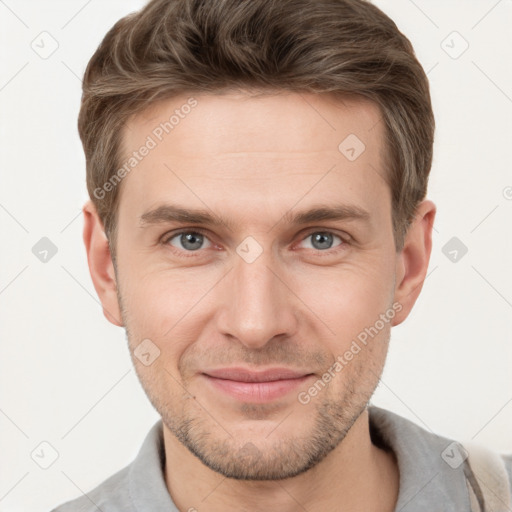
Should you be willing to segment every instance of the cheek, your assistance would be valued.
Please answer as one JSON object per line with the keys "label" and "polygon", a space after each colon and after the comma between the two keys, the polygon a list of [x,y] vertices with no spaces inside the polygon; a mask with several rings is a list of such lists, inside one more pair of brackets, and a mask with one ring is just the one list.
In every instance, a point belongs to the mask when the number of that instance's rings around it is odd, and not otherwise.
{"label": "cheek", "polygon": [[357,335],[364,328],[374,324],[389,308],[393,290],[393,269],[380,263],[376,259],[363,265],[346,265],[337,269],[320,269],[295,281],[297,294],[303,301],[334,333],[337,340],[346,340]]}
{"label": "cheek", "polygon": [[122,281],[122,300],[126,316],[125,320],[134,344],[139,340],[149,338],[161,349],[163,358],[175,368],[180,356],[187,348],[191,340],[196,339],[199,335],[205,319],[198,318],[208,301],[208,293],[219,277],[209,275],[195,276],[186,270],[172,271],[167,270],[153,271],[143,266],[144,272],[137,273],[133,267],[129,278]]}

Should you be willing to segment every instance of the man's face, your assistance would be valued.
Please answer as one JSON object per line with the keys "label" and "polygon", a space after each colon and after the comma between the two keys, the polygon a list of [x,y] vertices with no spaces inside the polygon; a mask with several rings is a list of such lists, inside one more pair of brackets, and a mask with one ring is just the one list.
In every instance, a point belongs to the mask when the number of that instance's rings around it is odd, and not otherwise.
{"label": "man's face", "polygon": [[[232,478],[267,479],[290,477],[310,468],[337,446],[364,409],[377,384],[385,361],[394,308],[397,256],[393,239],[390,190],[383,178],[383,122],[376,106],[357,100],[336,101],[324,95],[286,95],[257,97],[230,94],[224,96],[196,95],[197,105],[183,110],[187,96],[160,103],[132,120],[124,134],[123,162],[151,138],[156,144],[122,182],[118,219],[116,274],[123,321],[127,332],[133,358],[142,385],[169,430],[210,468]],[[295,224],[292,218],[318,208],[326,209],[345,208],[348,217],[301,219]],[[171,208],[204,212],[221,222],[173,220]],[[155,129],[178,109],[187,112],[168,134]]]}

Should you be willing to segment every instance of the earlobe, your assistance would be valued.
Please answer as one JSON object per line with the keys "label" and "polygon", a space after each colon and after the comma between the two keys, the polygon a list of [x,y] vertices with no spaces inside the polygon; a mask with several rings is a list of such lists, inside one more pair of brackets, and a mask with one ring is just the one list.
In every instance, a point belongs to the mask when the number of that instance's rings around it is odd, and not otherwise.
{"label": "earlobe", "polygon": [[417,206],[415,217],[408,230],[403,249],[397,256],[395,294],[394,300],[403,307],[393,320],[392,325],[398,325],[406,319],[413,307],[421,291],[427,273],[432,247],[432,232],[436,211],[436,205],[431,200],[425,200]]}
{"label": "earlobe", "polygon": [[117,326],[123,326],[122,319],[117,294],[117,283],[108,240],[105,234],[103,224],[97,213],[96,209],[91,201],[87,201],[83,207],[84,221],[83,238],[86,249],[89,269],[94,286],[102,305],[104,314],[108,321]]}

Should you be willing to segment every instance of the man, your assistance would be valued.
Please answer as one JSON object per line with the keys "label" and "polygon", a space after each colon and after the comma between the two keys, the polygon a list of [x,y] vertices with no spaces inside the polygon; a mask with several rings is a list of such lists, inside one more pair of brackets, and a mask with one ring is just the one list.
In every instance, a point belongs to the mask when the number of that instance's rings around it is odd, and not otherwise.
{"label": "man", "polygon": [[365,0],[153,0],[142,11],[122,19],[110,30],[90,62],[85,75],[79,129],[87,159],[87,182],[91,200],[84,207],[84,237],[91,275],[108,321],[126,329],[132,360],[147,396],[163,419],[154,426],[134,462],[83,497],[55,509],[59,511],[326,511],[509,510],[512,459],[484,454],[483,463],[450,440],[438,437],[387,411],[368,405],[384,367],[391,328],[406,320],[423,286],[431,250],[431,232],[437,208],[426,196],[432,153],[434,125],[427,79],[408,41],[386,15]]}

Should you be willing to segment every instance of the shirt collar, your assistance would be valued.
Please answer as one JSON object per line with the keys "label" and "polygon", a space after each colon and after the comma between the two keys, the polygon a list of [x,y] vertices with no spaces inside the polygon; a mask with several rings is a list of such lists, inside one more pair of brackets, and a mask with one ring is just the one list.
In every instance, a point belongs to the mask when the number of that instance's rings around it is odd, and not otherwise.
{"label": "shirt collar", "polygon": [[453,442],[448,439],[429,432],[412,422],[394,413],[371,405],[369,409],[370,427],[372,437],[379,438],[387,448],[393,451],[397,459],[400,476],[399,482],[400,486],[396,508],[396,512],[428,512],[441,509],[445,512],[459,512],[463,510],[470,510],[470,504],[463,464],[456,468],[452,468],[441,456]]}
{"label": "shirt collar", "polygon": [[161,419],[156,422],[147,435],[137,456],[130,468],[129,475],[129,490],[131,499],[135,506],[137,512],[145,512],[150,509],[155,512],[179,512],[172,500],[167,488],[164,475],[165,465],[165,453],[163,435],[163,424]]}
{"label": "shirt collar", "polygon": [[[441,455],[452,444],[450,440],[429,432],[410,421],[394,413],[374,406],[369,406],[370,433],[375,444],[392,451],[397,459],[400,475],[399,479],[400,487],[395,512],[432,512],[433,507],[442,507],[444,512],[457,512],[470,509],[467,487],[462,464],[459,468],[451,468]],[[139,512],[145,512],[150,504],[153,511],[178,512],[167,489],[164,476],[165,460],[162,420],[158,420],[151,429],[129,471],[129,490],[133,503]]]}

